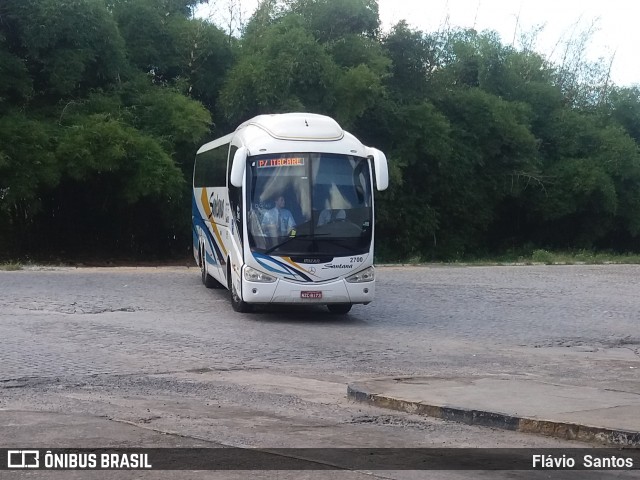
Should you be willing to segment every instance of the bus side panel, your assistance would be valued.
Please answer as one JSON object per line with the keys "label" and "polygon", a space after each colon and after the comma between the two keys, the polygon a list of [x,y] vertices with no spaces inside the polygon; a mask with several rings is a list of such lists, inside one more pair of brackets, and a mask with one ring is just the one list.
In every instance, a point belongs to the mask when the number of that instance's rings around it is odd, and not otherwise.
{"label": "bus side panel", "polygon": [[198,235],[198,243],[204,245],[205,257],[208,273],[226,287],[226,269],[228,253],[224,238],[228,235],[225,220],[225,206],[227,202],[226,187],[206,187],[204,188],[195,188],[192,203],[194,223],[194,235]]}
{"label": "bus side panel", "polygon": [[192,191],[192,239],[193,253],[194,259],[197,265],[200,266],[199,261],[200,233],[197,225],[201,218],[195,202],[195,197]]}
{"label": "bus side panel", "polygon": [[205,244],[206,230],[206,224],[199,208],[197,204],[196,197],[200,189],[193,189],[192,194],[192,222],[193,244],[193,254],[197,264],[200,266],[200,248]]}
{"label": "bus side panel", "polygon": [[226,187],[227,165],[229,149],[229,143],[233,135],[229,134],[205,145],[198,150],[194,166],[193,185],[193,201],[194,235],[197,235],[199,244],[203,250],[208,274],[226,286],[226,271],[228,255],[225,238],[228,234],[228,221],[227,212],[228,196]]}

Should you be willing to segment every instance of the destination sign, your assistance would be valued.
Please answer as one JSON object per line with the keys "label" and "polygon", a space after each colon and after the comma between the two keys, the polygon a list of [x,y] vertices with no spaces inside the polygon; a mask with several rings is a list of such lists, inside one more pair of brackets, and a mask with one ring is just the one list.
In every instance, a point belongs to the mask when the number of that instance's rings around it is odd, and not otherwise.
{"label": "destination sign", "polygon": [[304,158],[300,157],[284,157],[280,158],[276,158],[270,159],[258,160],[258,168],[278,167],[293,166],[304,166]]}

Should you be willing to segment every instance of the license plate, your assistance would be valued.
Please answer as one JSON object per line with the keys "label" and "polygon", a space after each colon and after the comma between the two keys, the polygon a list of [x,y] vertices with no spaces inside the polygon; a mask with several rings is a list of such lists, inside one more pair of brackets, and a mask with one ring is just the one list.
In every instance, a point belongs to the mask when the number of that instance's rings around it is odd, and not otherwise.
{"label": "license plate", "polygon": [[301,295],[300,293],[301,298],[310,299],[321,299],[322,297],[322,292],[320,291],[301,291]]}

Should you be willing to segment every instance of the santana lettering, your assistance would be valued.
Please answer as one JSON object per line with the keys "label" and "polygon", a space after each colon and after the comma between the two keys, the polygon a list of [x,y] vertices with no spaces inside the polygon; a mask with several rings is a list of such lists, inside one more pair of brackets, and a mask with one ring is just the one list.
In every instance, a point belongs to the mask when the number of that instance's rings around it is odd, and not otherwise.
{"label": "santana lettering", "polygon": [[213,192],[210,197],[209,203],[213,217],[217,218],[221,218],[224,216],[225,202],[224,200],[216,196]]}

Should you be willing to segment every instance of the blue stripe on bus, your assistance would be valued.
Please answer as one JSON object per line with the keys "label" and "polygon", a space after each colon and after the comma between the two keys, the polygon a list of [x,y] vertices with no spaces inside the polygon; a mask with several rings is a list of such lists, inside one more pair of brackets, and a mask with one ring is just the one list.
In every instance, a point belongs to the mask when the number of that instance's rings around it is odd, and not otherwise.
{"label": "blue stripe on bus", "polygon": [[269,256],[254,252],[253,253],[254,257],[260,265],[271,272],[286,275],[293,276],[293,279],[297,279],[301,278],[308,282],[314,281],[304,273],[293,268],[289,265]]}
{"label": "blue stripe on bus", "polygon": [[207,254],[207,258],[212,260],[209,262],[213,264],[223,265],[227,262],[225,258],[224,260],[221,248],[219,247],[212,234],[201,215],[196,202],[195,195],[192,195],[192,214],[194,221],[193,225],[194,235],[196,235],[196,226],[199,226],[206,234],[206,238],[210,247],[211,247],[217,257],[213,257]]}

